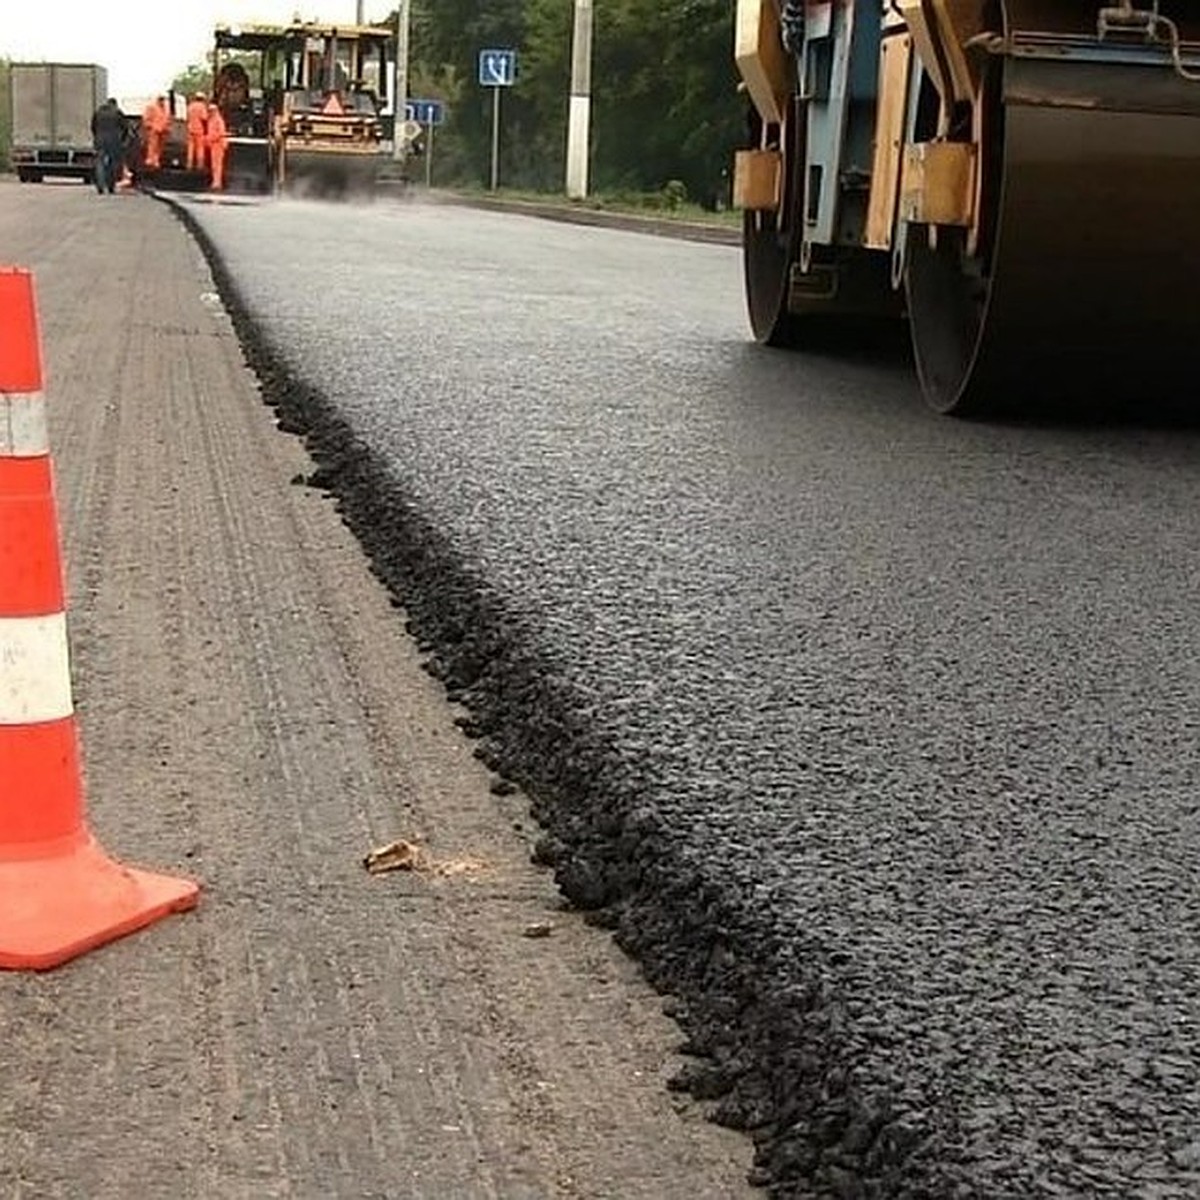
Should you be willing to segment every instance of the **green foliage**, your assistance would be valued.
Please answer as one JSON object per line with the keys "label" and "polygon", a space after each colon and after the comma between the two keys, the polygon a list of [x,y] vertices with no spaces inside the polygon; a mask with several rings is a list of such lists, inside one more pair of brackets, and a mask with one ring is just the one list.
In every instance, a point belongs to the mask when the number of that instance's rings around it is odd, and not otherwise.
{"label": "green foliage", "polygon": [[663,207],[670,211],[678,210],[686,200],[688,195],[686,186],[681,180],[671,179],[663,186],[660,192]]}
{"label": "green foliage", "polygon": [[213,74],[210,61],[202,64],[198,63],[192,64],[177,74],[171,82],[170,87],[177,95],[190,96],[199,91],[207,93],[211,91]]}
{"label": "green foliage", "polygon": [[[676,209],[688,198],[712,209],[728,202],[728,167],[745,125],[732,60],[733,6],[729,0],[596,0],[593,40],[591,177],[596,190],[654,195],[663,209]],[[490,160],[491,94],[476,83],[478,51],[488,47],[516,47],[519,55],[517,83],[502,92],[501,180],[512,187],[555,190],[563,188],[573,12],[572,0],[495,0],[483,7],[475,0],[410,0],[410,95],[444,100],[449,118],[435,136],[435,183],[487,184]]]}

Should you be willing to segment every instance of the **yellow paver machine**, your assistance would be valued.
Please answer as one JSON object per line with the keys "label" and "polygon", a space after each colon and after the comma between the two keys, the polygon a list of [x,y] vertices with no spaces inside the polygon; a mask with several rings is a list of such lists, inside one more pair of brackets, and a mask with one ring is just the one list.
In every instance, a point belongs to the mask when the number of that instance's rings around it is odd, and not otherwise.
{"label": "yellow paver machine", "polygon": [[227,172],[231,190],[272,191],[326,197],[371,195],[381,168],[389,160],[393,119],[384,111],[395,62],[396,31],[390,26],[329,25],[298,22],[285,26],[220,26],[215,31],[213,97],[224,115],[230,138]]}
{"label": "yellow paver machine", "polygon": [[1200,339],[1200,3],[1179,0],[737,0],[736,59],[750,102],[749,147],[737,155],[734,194],[744,214],[745,281],[751,324],[760,342],[794,346],[869,317],[908,315],[923,392],[935,410],[982,415],[1029,402],[1135,400],[1196,386]]}

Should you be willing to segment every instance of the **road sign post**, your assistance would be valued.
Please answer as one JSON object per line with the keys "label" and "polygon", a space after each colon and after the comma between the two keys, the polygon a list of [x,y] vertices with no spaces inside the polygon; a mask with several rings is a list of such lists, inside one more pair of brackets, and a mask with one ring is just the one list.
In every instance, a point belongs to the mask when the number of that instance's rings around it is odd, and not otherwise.
{"label": "road sign post", "polygon": [[432,183],[432,161],[435,127],[444,122],[444,106],[442,100],[432,99],[413,99],[407,101],[405,109],[407,119],[419,123],[425,130],[425,186],[430,187]]}
{"label": "road sign post", "polygon": [[493,97],[492,128],[490,173],[490,190],[494,192],[498,189],[499,169],[499,127],[500,105],[500,87],[494,85],[492,89]]}
{"label": "road sign post", "polygon": [[511,86],[515,83],[517,53],[515,49],[487,49],[479,51],[479,85],[493,89],[490,190],[494,191],[498,189],[499,175],[500,101],[500,89]]}

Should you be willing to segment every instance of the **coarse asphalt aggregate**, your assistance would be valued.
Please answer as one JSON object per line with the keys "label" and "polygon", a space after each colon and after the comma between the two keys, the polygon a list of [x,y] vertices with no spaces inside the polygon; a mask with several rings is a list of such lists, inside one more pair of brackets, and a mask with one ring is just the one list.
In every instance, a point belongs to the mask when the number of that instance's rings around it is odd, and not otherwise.
{"label": "coarse asphalt aggregate", "polygon": [[469,708],[462,724],[491,768],[528,788],[547,833],[538,850],[572,900],[609,926],[665,992],[695,1055],[677,1085],[717,1101],[717,1119],[751,1131],[759,1152],[754,1178],[777,1196],[1181,1197],[1200,1194],[1200,807],[1195,616],[1200,436],[1189,426],[955,422],[925,412],[904,353],[777,355],[747,343],[737,250],[416,203],[345,209],[302,203],[226,206],[185,201],[281,427],[303,433],[320,466],[309,482],[333,493],[447,688]]}

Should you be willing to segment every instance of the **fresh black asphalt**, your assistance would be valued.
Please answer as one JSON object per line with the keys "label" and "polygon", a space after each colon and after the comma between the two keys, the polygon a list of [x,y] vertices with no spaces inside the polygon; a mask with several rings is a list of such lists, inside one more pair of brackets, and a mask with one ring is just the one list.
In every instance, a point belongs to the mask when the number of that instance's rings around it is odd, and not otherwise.
{"label": "fresh black asphalt", "polygon": [[695,1055],[681,1080],[758,1141],[757,1179],[779,1196],[1180,1198],[1200,1193],[1200,723],[1196,607],[1200,434],[1186,426],[967,424],[926,413],[903,351],[780,355],[747,344],[737,250],[454,208],[186,204],[283,428],[303,432],[321,465],[310,482],[333,492],[451,693],[466,702],[481,758],[534,795],[547,834],[539,849],[570,897],[609,926],[667,992]]}

